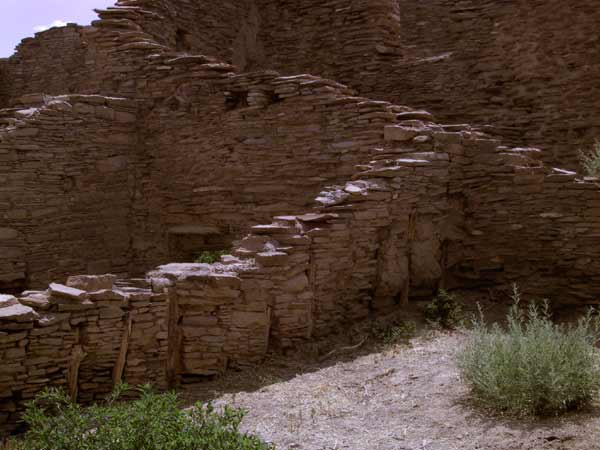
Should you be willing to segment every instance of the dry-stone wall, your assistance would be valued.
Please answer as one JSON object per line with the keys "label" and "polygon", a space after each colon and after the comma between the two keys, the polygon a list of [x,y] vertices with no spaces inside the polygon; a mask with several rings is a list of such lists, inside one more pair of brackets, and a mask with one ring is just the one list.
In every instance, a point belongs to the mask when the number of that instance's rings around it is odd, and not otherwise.
{"label": "dry-stone wall", "polygon": [[34,37],[24,39],[17,48],[15,53],[7,62],[7,73],[11,80],[11,97],[31,93],[43,92],[47,94],[58,95],[70,93],[83,93],[96,90],[97,77],[92,74],[92,69],[88,55],[88,49],[83,37],[84,27],[72,24],[65,27],[54,28],[38,34]]}
{"label": "dry-stone wall", "polygon": [[116,3],[120,8],[110,8],[100,11],[101,18],[111,21],[132,21],[152,36],[154,40],[179,52],[210,55],[237,65],[240,70],[249,70],[256,66],[256,61],[262,59],[262,51],[257,39],[261,19],[258,7],[254,0],[222,0],[218,2],[207,0],[182,0],[175,2],[164,0],[120,0]]}
{"label": "dry-stone wall", "polygon": [[119,381],[124,380],[134,383],[152,383],[161,388],[166,387],[167,326],[168,328],[166,296],[157,294],[147,288],[115,284],[115,276],[70,277],[66,285],[52,284],[47,291],[26,291],[18,300],[12,296],[0,296],[0,354],[2,358],[0,369],[0,431],[15,430],[25,403],[30,400],[43,388],[51,386],[63,388],[75,399],[87,402],[103,399]]}
{"label": "dry-stone wall", "polygon": [[[539,160],[539,150],[501,147],[498,142],[472,130],[441,126],[411,118],[385,126],[383,147],[359,166],[347,182],[329,187],[319,193],[309,213],[276,216],[270,224],[253,226],[249,235],[234,244],[231,254],[215,264],[169,264],[149,273],[146,281],[115,282],[114,276],[69,278],[66,286],[52,284],[46,292],[26,292],[18,299],[4,296],[0,316],[1,339],[7,364],[2,372],[6,384],[4,414],[7,429],[13,427],[23,402],[46,384],[65,386],[83,401],[91,401],[106,393],[118,379],[133,383],[150,381],[160,386],[181,384],[260,362],[270,350],[296,346],[375,313],[386,313],[418,296],[430,295],[439,287],[491,287],[519,281],[524,292],[593,303],[598,294],[595,262],[600,255],[593,245],[599,196],[594,180],[580,180],[574,173],[546,168]],[[585,198],[585,209],[573,205],[576,197]],[[414,112],[404,118],[425,114]],[[59,355],[48,361],[47,354]]]}
{"label": "dry-stone wall", "polygon": [[589,146],[600,133],[600,123],[595,112],[598,108],[600,67],[596,29],[600,18],[600,11],[596,2],[588,0],[563,1],[559,0],[521,0],[505,2],[473,0],[460,1],[440,0],[424,2],[417,0],[398,0],[401,11],[401,42],[405,50],[404,61],[391,61],[380,69],[393,77],[386,83],[387,77],[379,77],[380,87],[376,95],[390,101],[400,101],[430,110],[443,120],[491,125],[490,131],[502,138],[503,142],[515,145],[534,145],[543,149],[543,161],[556,167],[578,168],[578,148]]}
{"label": "dry-stone wall", "polygon": [[1,290],[43,286],[74,273],[130,272],[130,226],[136,181],[136,103],[125,99],[75,95],[59,97],[31,95],[22,97],[20,107],[0,111],[0,219],[0,286]]}
{"label": "dry-stone wall", "polygon": [[[517,281],[525,292],[563,302],[598,303],[600,199],[596,181],[542,163],[575,155],[565,144],[592,131],[594,59],[587,56],[597,45],[589,28],[594,14],[583,0],[567,6],[582,19],[581,27],[561,39],[552,34],[558,19],[544,20],[557,2],[532,2],[536,14],[521,14],[525,2],[420,2],[385,0],[271,2],[266,0],[207,2],[152,0],[121,0],[118,8],[103,10],[93,26],[53,29],[21,42],[17,53],[0,64],[0,290],[14,293],[51,284],[48,290],[0,296],[0,431],[14,430],[25,402],[45,386],[64,386],[73,397],[88,403],[101,398],[121,379],[133,384],[150,382],[162,388],[258,363],[269,351],[297,346],[377,313],[387,313],[418,297],[429,297],[439,288],[497,288]],[[445,118],[493,122],[492,133],[551,146],[557,153],[507,146],[470,126],[434,124],[431,113],[389,103],[385,99],[433,107]],[[203,250],[231,250],[214,265],[184,263]],[[73,273],[133,275],[161,265],[142,279],[120,279],[110,275],[69,277]],[[294,74],[309,71],[330,76],[352,87],[314,75]],[[514,39],[513,25],[523,29],[524,42]]]}
{"label": "dry-stone wall", "polygon": [[8,60],[4,58],[0,58],[0,109],[8,106],[8,103],[10,95],[10,88],[8,74]]}
{"label": "dry-stone wall", "polygon": [[372,97],[369,90],[365,89],[364,76],[377,70],[380,59],[386,55],[399,55],[401,43],[400,39],[399,20],[403,7],[394,0],[357,0],[353,1],[327,0],[286,0],[280,1],[256,0],[261,15],[260,42],[264,48],[264,66],[291,74],[305,72],[330,78],[346,83],[352,82],[362,95]]}
{"label": "dry-stone wall", "polygon": [[147,137],[144,145],[152,150],[151,191],[147,195],[155,214],[140,226],[168,232],[172,258],[184,261],[193,259],[185,240],[196,245],[196,252],[205,240],[208,249],[227,249],[233,239],[248,231],[250,226],[291,211],[301,211],[311,205],[321,186],[346,181],[355,172],[355,166],[376,153],[383,142],[384,125],[396,122],[397,114],[411,110],[354,96],[348,89],[334,82],[310,76],[280,77],[274,72],[258,72],[248,75],[230,76],[214,90],[208,85],[180,87],[179,93],[154,110],[146,120],[146,128],[160,130]]}
{"label": "dry-stone wall", "polygon": [[600,65],[595,57],[595,30],[599,9],[589,0],[577,0],[566,5],[559,0],[502,2],[473,0],[424,2],[411,0],[295,1],[245,0],[241,2],[203,2],[155,0],[121,0],[118,7],[100,11],[101,19],[91,27],[71,26],[42,33],[23,42],[8,64],[12,98],[31,91],[60,94],[72,92],[131,95],[144,85],[131,79],[148,63],[147,55],[169,49],[183,53],[206,54],[237,65],[238,70],[275,69],[286,75],[306,73],[327,77],[349,85],[365,96],[432,110],[442,121],[491,125],[488,130],[512,145],[537,145],[544,150],[543,160],[554,166],[576,168],[578,149],[592,144],[600,125],[594,121],[596,86]]}
{"label": "dry-stone wall", "polygon": [[543,161],[558,167],[578,168],[578,149],[590,145],[599,134],[600,123],[595,119],[599,96],[597,81],[600,75],[596,30],[600,12],[594,1],[528,0],[509,1],[481,0],[438,0],[424,2],[420,0],[360,1],[349,2],[308,0],[283,2],[258,1],[261,13],[260,40],[264,45],[265,66],[289,74],[305,72],[328,77],[349,85],[365,96],[427,109],[446,122],[490,125],[489,130],[511,145],[536,145],[544,150]]}

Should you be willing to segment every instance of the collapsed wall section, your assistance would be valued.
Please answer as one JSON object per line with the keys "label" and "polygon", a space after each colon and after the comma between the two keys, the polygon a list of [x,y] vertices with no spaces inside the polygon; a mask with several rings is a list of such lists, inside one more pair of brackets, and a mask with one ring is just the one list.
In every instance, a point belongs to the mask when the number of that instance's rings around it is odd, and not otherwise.
{"label": "collapsed wall section", "polygon": [[88,277],[70,277],[67,285],[52,284],[46,292],[27,292],[18,300],[13,296],[0,295],[0,353],[3,363],[0,369],[0,435],[20,427],[20,417],[27,401],[31,400],[45,387],[61,387],[75,400],[87,403],[102,401],[122,379],[134,385],[150,383],[160,389],[166,388],[167,327],[167,306],[165,296],[153,293],[147,288],[115,285],[115,276]]}
{"label": "collapsed wall section", "polygon": [[[0,305],[0,350],[9,363],[0,369],[0,378],[6,382],[0,416],[12,429],[25,400],[34,396],[43,383],[66,387],[84,401],[92,401],[107,392],[120,378],[132,384],[149,380],[160,386],[191,382],[235,368],[258,364],[270,350],[293,347],[312,339],[322,337],[375,313],[387,313],[416,298],[432,295],[440,287],[494,288],[516,280],[527,294],[551,293],[550,299],[562,302],[566,297],[593,304],[598,294],[594,281],[598,251],[592,243],[597,235],[597,203],[600,197],[594,180],[579,180],[574,173],[549,169],[537,160],[539,150],[501,147],[498,142],[474,130],[434,125],[425,112],[397,112],[396,122],[383,126],[383,142],[342,184],[333,184],[319,192],[313,205],[297,214],[275,216],[270,224],[252,226],[250,235],[235,243],[231,255],[223,256],[217,264],[170,264],[148,274],[148,281],[114,282],[114,277],[74,277],[65,286],[52,284],[47,292],[26,292],[19,300],[4,296]],[[585,205],[575,205],[572,199],[584,192]]]}
{"label": "collapsed wall section", "polygon": [[[251,225],[268,220],[275,215],[308,209],[322,186],[344,181],[354,173],[356,165],[373,154],[383,141],[383,125],[396,122],[396,115],[404,109],[354,96],[347,88],[334,82],[310,76],[280,77],[275,72],[260,72],[248,75],[220,77],[211,86],[208,72],[204,72],[201,84],[193,79],[180,84],[175,94],[153,110],[144,123],[147,130],[155,130],[147,135],[144,145],[151,150],[152,162],[149,190],[146,195],[156,213],[143,225],[149,230],[147,242],[162,242],[163,248],[149,248],[149,259],[155,251],[154,265],[164,259],[168,250],[173,261],[191,261],[195,234],[197,251],[228,249],[233,239],[247,232]],[[152,230],[168,234],[168,239],[158,239]],[[145,245],[140,241],[140,253]]]}
{"label": "collapsed wall section", "polygon": [[31,96],[22,98],[22,107],[0,111],[0,184],[2,188],[0,240],[0,290],[21,290],[27,287],[41,287],[53,280],[60,280],[73,273],[128,272],[131,266],[130,251],[132,203],[135,196],[137,159],[136,103],[123,99],[94,96],[72,96],[54,97]]}

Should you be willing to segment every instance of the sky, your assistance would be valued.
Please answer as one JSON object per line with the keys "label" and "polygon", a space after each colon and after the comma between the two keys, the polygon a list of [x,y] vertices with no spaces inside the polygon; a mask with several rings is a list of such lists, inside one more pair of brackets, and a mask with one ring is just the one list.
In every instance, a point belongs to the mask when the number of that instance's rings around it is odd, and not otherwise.
{"label": "sky", "polygon": [[98,18],[93,11],[94,8],[103,8],[114,5],[117,0],[0,0],[0,58],[9,56],[14,53],[15,46],[25,37],[33,36],[35,32],[72,22],[85,25]]}

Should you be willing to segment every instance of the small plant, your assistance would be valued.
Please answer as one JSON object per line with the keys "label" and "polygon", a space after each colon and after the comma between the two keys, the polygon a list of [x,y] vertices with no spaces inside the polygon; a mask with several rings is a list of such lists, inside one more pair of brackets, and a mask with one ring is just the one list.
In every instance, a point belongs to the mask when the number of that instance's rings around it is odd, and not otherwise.
{"label": "small plant", "polygon": [[14,450],[232,450],[275,450],[272,446],[265,444],[256,437],[240,433],[239,428],[245,412],[227,407],[221,412],[216,412],[211,405],[196,404],[189,412],[182,410],[176,393],[156,394],[147,386],[139,388],[139,399],[130,402],[118,403],[118,398],[127,388],[120,387],[104,404],[85,408],[72,402],[62,390],[48,388],[33,401],[29,402],[24,418],[29,430],[22,439],[14,441],[11,445]]}
{"label": "small plant", "polygon": [[223,250],[219,251],[204,251],[196,258],[195,263],[209,264],[213,264],[220,261],[220,257],[228,254],[228,250]]}
{"label": "small plant", "polygon": [[385,346],[391,346],[408,342],[412,338],[416,335],[417,330],[415,322],[401,322],[398,324],[391,326],[374,328],[372,332],[376,339],[381,342]]}
{"label": "small plant", "polygon": [[431,303],[428,304],[425,309],[425,316],[427,320],[441,327],[449,329],[457,327],[462,322],[463,316],[462,309],[455,296],[442,289],[441,289]]}
{"label": "small plant", "polygon": [[592,177],[600,177],[600,140],[596,140],[595,144],[593,145],[591,149],[586,152],[579,150],[579,156],[580,162],[583,168],[586,175]]}
{"label": "small plant", "polygon": [[547,302],[541,307],[531,303],[525,314],[520,307],[520,296],[515,286],[513,295],[514,303],[508,315],[508,323],[506,331],[496,324],[488,328],[483,321],[483,313],[474,323],[465,348],[458,353],[457,361],[461,376],[468,386],[474,400],[483,406],[514,415],[555,415],[580,408],[589,403],[597,392],[599,387],[600,374],[595,346],[598,335],[598,319],[594,319],[591,312],[575,325],[557,325],[551,320]]}

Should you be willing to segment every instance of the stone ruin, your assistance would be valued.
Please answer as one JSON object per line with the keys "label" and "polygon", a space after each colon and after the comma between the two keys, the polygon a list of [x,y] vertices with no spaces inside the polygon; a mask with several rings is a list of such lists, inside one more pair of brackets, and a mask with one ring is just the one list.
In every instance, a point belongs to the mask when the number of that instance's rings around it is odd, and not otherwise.
{"label": "stone ruin", "polygon": [[[577,145],[590,141],[599,124],[584,114],[596,106],[599,63],[588,58],[598,14],[590,1],[560,2],[580,18],[578,34],[553,35],[557,20],[547,20],[559,0],[496,1],[334,0],[121,0],[87,27],[71,24],[24,39],[13,56],[0,62],[0,293],[0,431],[14,431],[25,403],[45,386],[61,386],[82,403],[102,398],[121,380],[165,388],[260,362],[269,350],[292,348],[369,317],[403,309],[412,299],[430,296],[438,289],[495,289],[517,281],[526,293],[581,305],[596,304],[600,291],[600,196],[597,181],[560,167],[573,168]],[[192,264],[199,251],[228,249],[228,254],[215,264]],[[554,73],[535,72],[548,66],[547,54],[568,68]],[[439,124],[425,109],[432,109],[444,122],[469,120],[476,126]],[[517,37],[505,31],[512,25],[541,31]],[[531,15],[515,13],[533,7]]]}

